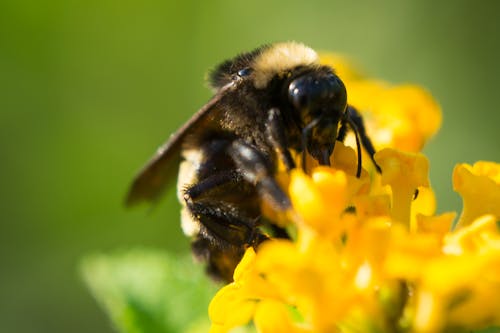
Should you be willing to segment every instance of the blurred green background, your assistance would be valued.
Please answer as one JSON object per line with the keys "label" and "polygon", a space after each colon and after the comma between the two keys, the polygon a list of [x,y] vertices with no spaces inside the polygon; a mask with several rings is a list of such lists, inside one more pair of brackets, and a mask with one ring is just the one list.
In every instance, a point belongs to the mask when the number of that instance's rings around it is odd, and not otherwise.
{"label": "blurred green background", "polygon": [[395,82],[415,82],[427,87],[441,104],[444,112],[444,124],[440,133],[425,149],[431,160],[431,178],[439,199],[439,211],[460,209],[460,198],[452,192],[451,174],[454,163],[482,159],[500,161],[499,137],[500,37],[500,1],[382,1],[375,5],[369,1],[165,1],[69,0],[63,1],[1,0],[0,9],[0,332],[112,332],[108,320],[87,291],[78,274],[78,262],[85,253],[137,246],[160,247],[175,253],[186,251],[189,245],[179,229],[178,206],[172,191],[155,210],[123,210],[122,200],[132,176],[162,141],[211,96],[203,83],[205,72],[221,60],[267,42],[297,40],[316,48],[337,51],[349,56],[372,76]]}

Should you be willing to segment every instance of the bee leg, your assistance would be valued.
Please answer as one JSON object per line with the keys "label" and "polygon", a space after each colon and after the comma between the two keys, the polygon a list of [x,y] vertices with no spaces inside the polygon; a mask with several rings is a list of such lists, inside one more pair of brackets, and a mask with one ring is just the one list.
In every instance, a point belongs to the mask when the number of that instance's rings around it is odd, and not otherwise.
{"label": "bee leg", "polygon": [[228,148],[228,152],[231,157],[240,171],[243,178],[248,182],[255,185],[260,197],[270,203],[276,210],[283,211],[287,210],[291,208],[291,203],[288,197],[279,186],[273,176],[273,170],[261,152],[242,140],[235,140]]}
{"label": "bee leg", "polygon": [[[211,191],[219,188],[229,183],[235,184],[240,182],[242,177],[236,170],[226,170],[213,173],[199,180],[195,185],[190,186],[184,190],[184,200],[190,201],[206,197],[211,195]],[[206,163],[202,166],[205,167]]]}
{"label": "bee leg", "polygon": [[[183,217],[183,223],[195,223],[199,228],[192,243],[192,250],[196,258],[207,263],[207,271],[214,279],[227,281],[231,281],[233,272],[236,266],[241,259],[247,247],[252,246],[256,248],[259,244],[268,238],[258,228],[261,222],[258,200],[251,198],[258,195],[254,187],[243,181],[237,170],[231,169],[209,174],[184,190],[185,210],[188,215]],[[213,160],[208,160],[203,167],[209,169],[214,162]]]}
{"label": "bee leg", "polygon": [[[358,111],[353,107],[349,105],[347,108],[346,117],[345,121],[350,124],[353,129],[359,137],[363,146],[368,153],[376,168],[378,172],[382,172],[380,168],[374,159],[375,149],[370,139],[367,134],[362,117]],[[344,126],[344,120],[341,126]]]}
{"label": "bee leg", "polygon": [[[184,189],[182,195],[187,209],[194,221],[199,221],[202,227],[201,232],[224,243],[236,245],[247,244],[253,244],[258,237],[257,226],[260,217],[259,204],[257,200],[250,200],[258,194],[253,187],[244,182],[239,172],[233,168],[202,175],[198,181]],[[214,161],[210,159],[202,164],[201,169],[209,169]]]}
{"label": "bee leg", "polygon": [[335,140],[339,141],[344,142],[345,138],[347,134],[348,128],[348,126],[346,122],[341,122],[341,124],[337,137],[337,139]]}
{"label": "bee leg", "polygon": [[237,206],[227,203],[211,199],[207,199],[202,201],[191,201],[186,204],[192,216],[198,220],[201,224],[200,234],[217,243],[218,242],[221,248],[229,246],[256,245],[262,241],[264,237],[258,229],[259,217],[253,219],[246,216],[244,212],[240,211]]}
{"label": "bee leg", "polygon": [[283,120],[279,109],[275,108],[271,108],[268,113],[268,117],[265,126],[266,133],[266,137],[268,141],[272,146],[275,150],[288,171],[295,168],[295,163],[287,146],[288,146],[285,133],[285,129],[283,125]]}

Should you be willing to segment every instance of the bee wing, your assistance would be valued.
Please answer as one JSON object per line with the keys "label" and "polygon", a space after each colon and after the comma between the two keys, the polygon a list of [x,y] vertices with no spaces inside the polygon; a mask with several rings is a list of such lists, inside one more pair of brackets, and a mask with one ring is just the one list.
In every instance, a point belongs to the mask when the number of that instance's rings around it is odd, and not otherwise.
{"label": "bee wing", "polygon": [[236,84],[232,82],[218,90],[217,94],[206,104],[188,121],[176,132],[168,139],[166,143],[159,148],[157,152],[138,174],[132,183],[125,202],[128,207],[146,201],[153,202],[157,200],[175,177],[177,173],[178,165],[180,161],[180,151],[184,140],[187,135],[193,131],[206,119],[209,114],[218,109],[222,99],[232,91],[234,91]]}

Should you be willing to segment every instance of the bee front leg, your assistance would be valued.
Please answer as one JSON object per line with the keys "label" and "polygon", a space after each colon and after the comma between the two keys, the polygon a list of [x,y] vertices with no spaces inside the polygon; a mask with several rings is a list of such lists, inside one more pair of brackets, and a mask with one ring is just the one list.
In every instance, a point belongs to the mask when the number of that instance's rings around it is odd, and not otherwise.
{"label": "bee front leg", "polygon": [[266,139],[272,146],[277,153],[283,163],[288,171],[295,168],[295,163],[288,148],[285,132],[284,123],[281,114],[280,110],[276,108],[273,108],[269,110],[267,121],[265,125],[266,133]]}
{"label": "bee front leg", "polygon": [[228,153],[232,158],[244,179],[251,184],[254,184],[262,199],[270,203],[272,207],[279,211],[285,211],[291,208],[291,203],[288,197],[279,186],[274,177],[273,168],[268,160],[264,155],[253,146],[241,140],[235,140],[228,148]]}

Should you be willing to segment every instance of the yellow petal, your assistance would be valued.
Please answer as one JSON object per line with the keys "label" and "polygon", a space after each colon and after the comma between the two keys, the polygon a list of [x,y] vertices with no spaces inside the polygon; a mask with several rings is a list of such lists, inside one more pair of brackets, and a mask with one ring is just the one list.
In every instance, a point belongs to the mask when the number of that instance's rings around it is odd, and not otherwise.
{"label": "yellow petal", "polygon": [[441,332],[443,327],[445,324],[445,306],[439,296],[429,291],[424,290],[419,292],[416,296],[417,303],[416,304],[415,315],[413,326],[415,332],[420,333],[437,333]]}
{"label": "yellow petal", "polygon": [[390,206],[391,204],[389,195],[364,195],[360,196],[356,196],[353,200],[356,210],[356,214],[361,220],[372,217],[390,216]]}
{"label": "yellow petal", "polygon": [[418,194],[416,198],[412,201],[411,208],[411,226],[416,227],[417,225],[417,215],[421,215],[430,216],[434,215],[436,210],[436,198],[433,190],[429,187],[418,187]]}
{"label": "yellow petal", "polygon": [[442,214],[434,216],[426,216],[421,214],[417,214],[416,219],[417,231],[423,233],[435,233],[439,235],[443,236],[450,231],[454,220],[456,216],[456,212],[447,212]]}
{"label": "yellow petal", "polygon": [[500,284],[498,281],[495,283],[491,283],[487,281],[477,281],[479,282],[474,284],[469,292],[462,301],[453,305],[446,315],[449,322],[449,326],[465,327],[481,329],[481,328],[500,325]]}
{"label": "yellow petal", "polygon": [[478,218],[472,223],[469,225],[456,230],[452,233],[445,236],[444,241],[444,252],[448,254],[461,255],[465,253],[481,253],[495,249],[500,253],[500,231],[498,226],[496,217],[492,215],[485,215]]}
{"label": "yellow petal", "polygon": [[315,186],[321,193],[322,198],[327,202],[336,204],[336,210],[339,211],[343,210],[347,204],[347,177],[345,172],[326,167],[318,167],[313,170],[311,177]]}
{"label": "yellow petal", "polygon": [[249,247],[245,252],[245,253],[239,264],[237,266],[234,272],[233,277],[234,281],[237,282],[243,279],[246,274],[251,270],[256,257],[255,251],[253,247]]}
{"label": "yellow petal", "polygon": [[[289,192],[292,203],[293,206],[304,222],[319,232],[328,231],[328,228],[332,225],[331,218],[336,218],[332,215],[337,215],[340,213],[342,205],[344,205],[345,198],[339,198],[339,201],[329,202],[324,197],[322,191],[317,187],[312,179],[297,169],[294,169],[291,174],[291,180],[289,188]],[[332,180],[332,182],[342,182],[341,178],[340,179]]]}
{"label": "yellow petal", "polygon": [[[241,285],[236,283],[232,283],[219,290],[210,303],[208,311],[213,326],[212,330],[218,332],[227,332],[229,329],[246,324],[252,319],[255,311],[256,301],[252,299],[248,299],[245,294],[241,292]],[[236,312],[235,309],[239,309]]]}
{"label": "yellow petal", "polygon": [[492,214],[500,218],[500,164],[496,163],[495,162],[478,162],[471,166],[467,164],[460,164],[455,167],[453,174],[453,182],[454,190],[458,192],[462,197],[463,203],[463,209],[457,227],[465,226],[469,224],[478,217],[485,214]]}
{"label": "yellow petal", "polygon": [[260,302],[257,308],[254,320],[258,333],[293,333],[295,332],[299,333],[311,332],[294,324],[286,305],[281,302],[270,300],[266,300],[261,302]]}
{"label": "yellow petal", "polygon": [[429,163],[427,159],[424,155],[420,154],[407,153],[387,148],[375,153],[375,159],[382,170],[382,185],[389,185],[392,190],[392,217],[397,221],[401,222],[409,227],[410,219],[411,205],[416,189],[422,186],[429,187],[428,175]]}
{"label": "yellow petal", "polygon": [[382,128],[393,130],[393,136],[392,147],[398,149],[406,151],[417,152],[421,150],[428,139],[437,132],[441,124],[442,118],[439,107],[430,94],[421,88],[413,85],[403,85],[393,87],[387,90],[385,96],[381,97],[380,111],[379,112],[380,116],[386,118],[385,124],[380,124]]}
{"label": "yellow petal", "polygon": [[[357,154],[355,150],[351,147],[346,145],[342,142],[337,141],[334,148],[334,151],[330,160],[332,167],[339,170],[343,170],[347,174],[352,176],[356,176],[357,168]],[[363,175],[367,173],[362,170]]]}
{"label": "yellow petal", "polygon": [[441,239],[437,235],[427,234],[409,233],[402,225],[392,225],[391,232],[391,239],[385,264],[385,272],[391,277],[406,279],[410,281],[417,281],[422,277],[423,271],[432,259],[441,256]]}

